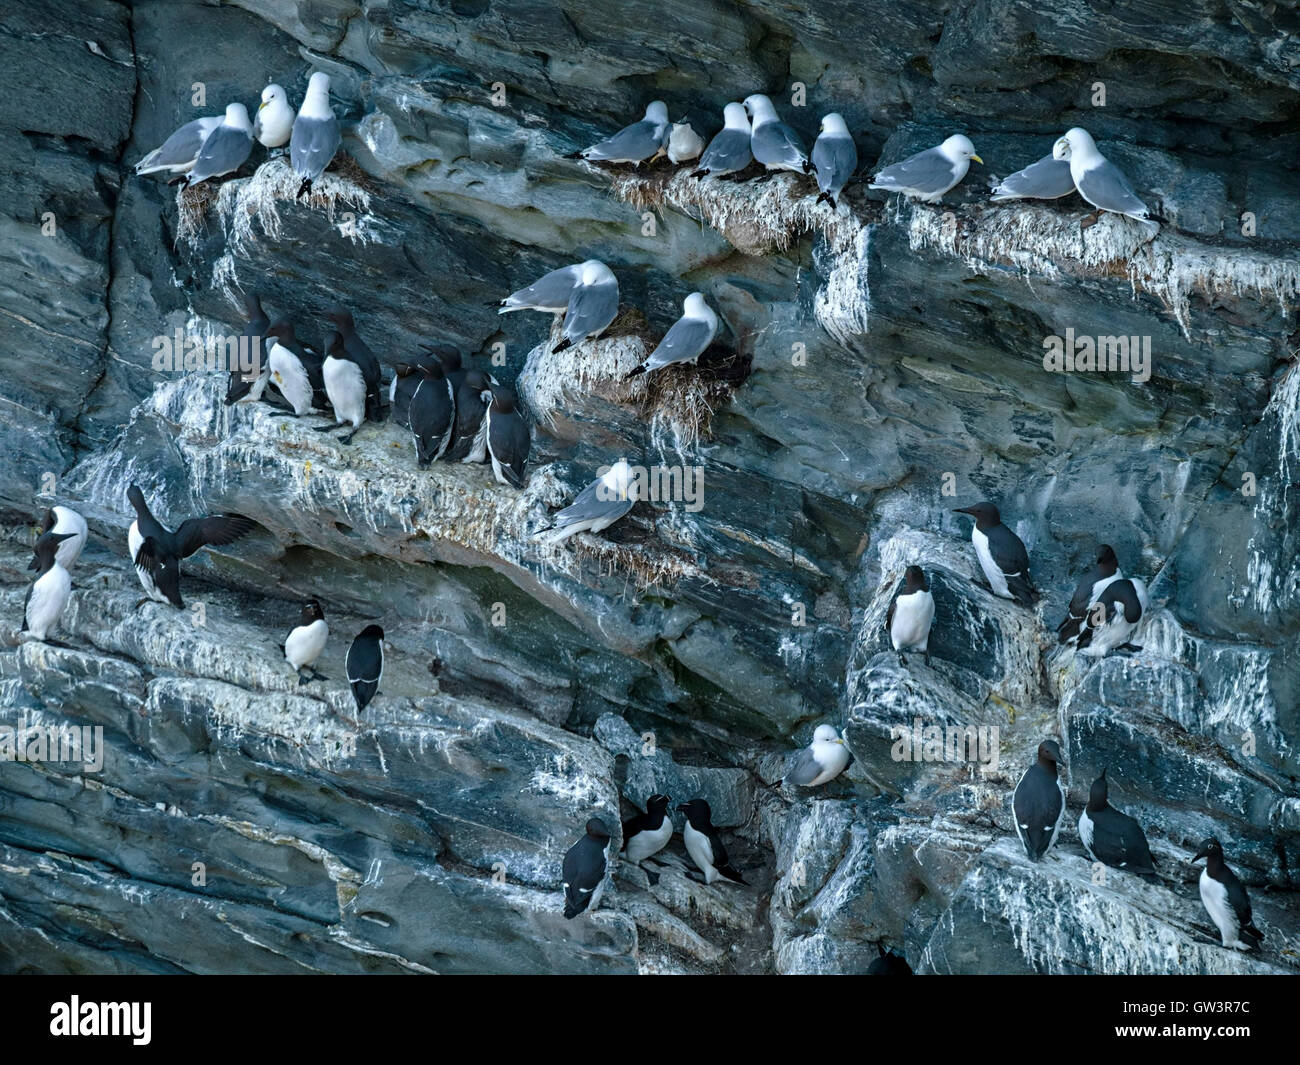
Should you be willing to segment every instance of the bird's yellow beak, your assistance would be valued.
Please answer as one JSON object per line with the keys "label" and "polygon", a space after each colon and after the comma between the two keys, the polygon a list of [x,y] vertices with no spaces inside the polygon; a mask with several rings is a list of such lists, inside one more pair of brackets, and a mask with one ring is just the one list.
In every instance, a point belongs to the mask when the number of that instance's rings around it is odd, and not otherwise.
{"label": "bird's yellow beak", "polygon": [[268,105],[269,101],[265,101],[260,104],[258,109],[259,111],[263,109]]}
{"label": "bird's yellow beak", "polygon": [[984,162],[980,156],[974,153],[971,157],[973,161],[983,164]]}

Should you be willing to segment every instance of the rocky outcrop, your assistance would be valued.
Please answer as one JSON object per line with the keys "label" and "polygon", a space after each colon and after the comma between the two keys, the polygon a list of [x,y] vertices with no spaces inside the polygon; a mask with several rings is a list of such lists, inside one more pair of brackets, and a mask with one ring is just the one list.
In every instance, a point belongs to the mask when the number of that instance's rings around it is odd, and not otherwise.
{"label": "rocky outcrop", "polygon": [[[0,760],[0,972],[862,972],[887,944],[920,972],[1294,972],[1300,859],[1300,493],[1300,376],[1293,370],[1300,184],[1293,171],[1299,54],[1285,11],[1201,1],[1161,9],[991,2],[956,9],[830,2],[800,12],[767,2],[554,7],[254,0],[227,4],[93,1],[0,14],[4,247],[0,259],[0,492],[0,726],[79,724],[103,729],[102,763]],[[341,301],[382,356],[445,339],[519,389],[535,429],[528,484],[517,493],[471,465],[415,466],[412,440],[392,425],[365,426],[351,446],[247,403],[225,408],[222,374],[154,370],[155,337],[226,337],[251,290],[318,343],[326,311]],[[865,163],[890,162],[962,128],[988,162],[936,206],[891,203],[855,183],[832,211],[805,178],[697,182],[666,164],[609,172],[566,157],[658,98],[710,135],[724,102],[764,90],[810,142],[822,111],[843,113]],[[179,123],[279,80],[297,101],[311,69],[330,72],[347,154],[301,204],[286,163],[261,151],[224,185],[177,193],[129,168]],[[678,837],[654,862],[617,864],[598,913],[562,919],[559,863],[589,815],[616,825],[655,792],[707,798],[745,885],[698,883]],[[1084,229],[1080,202],[990,205],[983,183],[1036,160],[1073,124],[1085,125],[1163,216],[1158,230],[1112,216]],[[244,541],[185,560],[186,610],[144,604],[123,544],[134,481],[165,521],[205,510],[247,513],[260,527]],[[1150,584],[1153,604],[1131,655],[1087,661],[1054,644],[1063,604],[1101,541]],[[598,256],[619,275],[623,312],[603,338],[552,356],[546,316],[495,314],[496,300],[551,268]],[[547,518],[615,458],[704,471],[702,508],[679,498],[642,502],[605,534],[546,544]],[[34,515],[56,501],[84,513],[93,534],[55,647],[18,634]],[[1056,851],[1032,865],[1014,841],[1009,793],[1044,735],[1062,739],[1071,807]],[[1163,880],[1155,885],[1089,864],[1072,829],[1093,776],[1105,766],[1115,803],[1144,822]],[[1251,892],[1267,949],[1247,958],[1221,948],[1197,898],[1191,853],[1213,831]],[[960,505],[991,497],[1028,546],[1043,601],[1029,612],[982,586]],[[705,293],[724,326],[702,365],[625,381],[695,289]],[[931,576],[937,608],[932,664],[892,653],[882,623],[903,569],[915,561]],[[1043,341],[1066,333],[1147,338],[1150,374],[1048,373]],[[824,721],[842,728],[855,762],[822,790],[778,787],[786,757]],[[299,686],[278,648],[307,596],[324,601],[332,631],[320,681]],[[382,693],[358,719],[343,679],[346,644],[371,619],[389,634]]]}

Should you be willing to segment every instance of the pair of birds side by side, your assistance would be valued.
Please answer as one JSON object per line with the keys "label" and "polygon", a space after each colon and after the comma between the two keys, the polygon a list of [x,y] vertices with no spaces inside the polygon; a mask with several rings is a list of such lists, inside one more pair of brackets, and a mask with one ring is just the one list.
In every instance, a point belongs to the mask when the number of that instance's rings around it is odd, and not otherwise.
{"label": "pair of birds side by side", "polygon": [[[314,669],[328,641],[329,629],[320,601],[313,599],[304,604],[299,622],[289,633],[282,648],[286,662],[294,669],[300,686],[315,681],[329,681],[328,677]],[[350,645],[345,660],[345,670],[358,715],[365,710],[378,692],[384,668],[384,630],[378,624],[370,624],[361,630]]]}
{"label": "pair of birds side by side", "polygon": [[[584,835],[565,854],[562,865],[564,916],[571,919],[586,911],[595,912],[604,890],[610,859],[611,832],[603,820],[594,817],[587,822]],[[731,865],[723,842],[712,822],[712,811],[707,801],[697,797],[676,807],[685,817],[682,834],[687,853],[701,874],[700,879],[707,886],[724,879],[743,885],[747,883]],[[622,825],[623,849],[627,859],[638,864],[656,855],[667,846],[675,831],[669,808],[671,800],[667,795],[656,794],[649,797],[646,811],[629,819]]]}
{"label": "pair of birds side by side", "polygon": [[295,198],[310,194],[313,185],[333,159],[342,141],[339,123],[329,101],[329,75],[318,71],[311,75],[302,105],[295,115],[282,86],[272,83],[263,90],[256,120],[251,123],[244,103],[228,103],[223,116],[208,116],[185,123],[135,165],[136,175],[165,174],[188,187],[237,172],[249,157],[255,140],[271,150],[288,144],[292,170],[301,182]]}
{"label": "pair of birds side by side", "polygon": [[88,534],[87,523],[78,512],[63,506],[55,506],[46,510],[33,550],[33,557],[27,568],[37,574],[25,597],[21,630],[40,642],[52,642],[51,637],[68,602],[72,590],[71,573],[84,548]]}
{"label": "pair of birds side by side", "polygon": [[[1078,820],[1078,835],[1090,859],[1158,883],[1160,879],[1144,831],[1136,819],[1110,806],[1106,768],[1090,786],[1089,799]],[[1024,772],[1012,795],[1012,809],[1016,831],[1031,861],[1039,861],[1057,841],[1066,808],[1066,795],[1058,774],[1058,766],[1064,763],[1058,742],[1048,739],[1039,744],[1036,761]],[[1220,934],[1222,946],[1243,951],[1262,943],[1264,936],[1253,924],[1252,910],[1245,887],[1225,863],[1222,847],[1217,838],[1209,837],[1190,861],[1207,860],[1198,882],[1201,901]]]}

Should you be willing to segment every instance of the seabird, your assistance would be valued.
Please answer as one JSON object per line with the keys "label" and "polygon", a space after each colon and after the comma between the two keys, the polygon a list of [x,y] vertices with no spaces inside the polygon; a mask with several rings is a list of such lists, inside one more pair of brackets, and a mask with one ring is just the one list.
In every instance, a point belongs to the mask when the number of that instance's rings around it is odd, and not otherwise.
{"label": "seabird", "polygon": [[711,884],[722,876],[739,884],[747,884],[741,875],[731,867],[723,844],[711,821],[711,808],[706,800],[697,797],[678,806],[678,810],[684,813],[687,819],[683,832],[686,849],[696,866],[703,872],[705,884]]}
{"label": "seabird", "polygon": [[366,417],[373,422],[382,422],[385,416],[382,400],[382,369],[378,359],[357,333],[352,312],[342,308],[336,308],[327,315],[335,324],[349,358],[362,369],[366,385]]}
{"label": "seabird", "polygon": [[620,459],[578,494],[573,503],[553,516],[553,525],[544,537],[549,543],[557,543],[580,532],[600,533],[631,510],[637,500],[637,495],[631,468],[625,459]]}
{"label": "seabird", "polygon": [[883,169],[873,179],[868,188],[900,193],[927,203],[935,203],[966,176],[971,160],[983,163],[969,138],[961,134],[954,134],[940,144]]}
{"label": "seabird", "polygon": [[1065,792],[1058,778],[1057,766],[1063,760],[1057,741],[1048,739],[1040,743],[1037,752],[1037,761],[1026,770],[1013,793],[1012,806],[1016,830],[1030,860],[1037,861],[1043,857],[1056,841],[1065,812]]}
{"label": "seabird", "polygon": [[184,183],[186,187],[192,187],[212,177],[219,177],[237,171],[247,159],[252,150],[253,140],[252,126],[245,107],[242,103],[232,103],[227,106],[223,120],[206,138],[192,168],[185,175]]}
{"label": "seabird", "polygon": [[1101,154],[1090,134],[1082,128],[1076,127],[1066,132],[1054,145],[1053,158],[1068,161],[1073,182],[1082,197],[1094,207],[1148,222],[1154,222],[1147,206],[1137,195],[1125,175]]}
{"label": "seabird", "polygon": [[21,631],[30,632],[38,641],[45,641],[58,622],[70,596],[71,579],[67,569],[58,561],[59,548],[75,537],[74,533],[45,532],[37,540],[34,547],[34,566],[39,574],[28,590],[25,600]]}
{"label": "seabird", "polygon": [[810,788],[826,784],[842,773],[849,763],[850,754],[843,740],[833,726],[822,724],[815,729],[812,741],[809,746],[798,753],[782,782]]}
{"label": "seabird", "polygon": [[209,116],[193,120],[182,125],[167,138],[161,146],[148,153],[135,166],[135,174],[142,175],[163,172],[173,175],[182,175],[193,168],[208,136],[223,122],[222,116]]}
{"label": "seabird", "polygon": [[655,793],[646,800],[646,812],[638,814],[623,823],[623,850],[630,861],[639,863],[659,852],[668,844],[675,828],[667,809],[671,801],[670,796]]}
{"label": "seabird", "polygon": [[531,443],[529,427],[522,415],[516,408],[516,395],[512,389],[502,386],[491,388],[492,399],[484,418],[484,427],[486,451],[491,461],[495,478],[500,483],[523,489],[525,466]]}
{"label": "seabird", "polygon": [[1108,785],[1105,768],[1091,785],[1089,799],[1078,820],[1078,831],[1081,842],[1089,857],[1111,867],[1123,869],[1152,880],[1158,880],[1149,846],[1142,828],[1136,819],[1110,806],[1108,802]]}
{"label": "seabird", "polygon": [[671,163],[678,164],[699,158],[705,146],[704,141],[685,118],[680,122],[672,125],[667,142],[666,153]]}
{"label": "seabird", "polygon": [[670,124],[666,104],[661,101],[653,101],[646,108],[643,119],[626,127],[611,137],[577,153],[588,162],[630,163],[637,165],[648,160],[652,161],[665,152],[670,134]]}
{"label": "seabird", "polygon": [[998,508],[993,503],[985,501],[966,508],[957,508],[955,512],[969,514],[977,520],[972,532],[972,540],[982,569],[994,594],[1000,598],[1013,599],[1024,606],[1032,606],[1038,596],[1029,575],[1029,559],[1024,544],[1017,535],[1001,522]]}
{"label": "seabird", "polygon": [[534,310],[559,315],[566,313],[573,290],[579,282],[585,262],[556,269],[548,273],[528,287],[515,292],[500,301],[498,313],[503,314],[521,310]]}
{"label": "seabird", "polygon": [[411,399],[408,413],[409,423],[415,439],[418,467],[424,468],[444,455],[451,440],[455,416],[455,399],[451,383],[446,377],[440,364],[436,361],[421,363],[417,371],[419,383]]}
{"label": "seabird", "polygon": [[[283,646],[285,658],[299,676],[299,686],[314,680],[326,681],[330,678],[319,673],[314,667],[327,642],[329,631],[321,604],[313,598],[303,607],[299,624],[290,631]],[[311,675],[304,676],[302,672],[305,668]]]}
{"label": "seabird", "polygon": [[179,609],[185,607],[180,592],[180,561],[192,555],[205,546],[225,546],[236,541],[256,527],[254,520],[240,515],[211,515],[186,519],[172,532],[157,521],[150,511],[140,488],[133,483],[128,489],[128,498],[137,515],[128,531],[129,553],[148,598],[138,601],[137,607],[150,599],[170,603]]}
{"label": "seabird", "polygon": [[1075,191],[1075,186],[1068,161],[1058,159],[1051,154],[995,184],[990,192],[993,203],[1019,199],[1059,199]]}
{"label": "seabird", "polygon": [[828,202],[832,210],[836,209],[838,198],[845,185],[858,169],[858,156],[854,142],[842,116],[837,113],[829,113],[822,119],[820,132],[812,150],[811,161],[815,169],[820,193],[815,202]]}
{"label": "seabird", "polygon": [[589,260],[581,264],[577,282],[570,292],[560,339],[551,352],[556,353],[585,340],[598,338],[613,321],[618,312],[619,292],[617,280],[611,270],[599,260]]}
{"label": "seabird", "polygon": [[683,315],[673,324],[654,350],[642,363],[627,374],[626,379],[642,373],[649,373],[670,365],[689,362],[694,365],[716,336],[719,322],[718,316],[707,304],[702,293],[693,291],[685,299],[683,305]]}
{"label": "seabird", "polygon": [[753,160],[751,149],[752,130],[747,111],[742,103],[732,102],[724,107],[724,128],[713,137],[700,160],[699,167],[690,175],[698,180],[710,175],[720,177],[743,171]]}
{"label": "seabird", "polygon": [[407,359],[389,360],[394,369],[389,389],[389,415],[392,422],[401,428],[410,429],[409,410],[411,400],[423,379],[419,369],[424,366],[441,366],[438,356],[430,352],[426,351],[414,355]]}
{"label": "seabird", "polygon": [[599,818],[592,818],[586,823],[584,835],[565,854],[562,865],[563,888],[565,901],[563,913],[566,919],[571,919],[589,909],[594,912],[603,893],[607,866],[607,850],[611,837],[608,827]]}
{"label": "seabird", "polygon": [[1095,565],[1081,578],[1071,599],[1066,616],[1058,627],[1058,643],[1066,643],[1076,638],[1087,615],[1088,607],[1096,601],[1107,586],[1122,577],[1114,550],[1110,545],[1101,545],[1098,550]]}
{"label": "seabird", "polygon": [[907,666],[905,651],[923,651],[926,665],[930,665],[931,657],[928,648],[928,639],[935,613],[934,601],[927,578],[919,566],[911,565],[906,568],[903,580],[898,587],[887,614],[886,625],[894,650],[899,654],[900,665]]}
{"label": "seabird", "polygon": [[1225,863],[1223,849],[1216,837],[1210,837],[1204,841],[1192,862],[1206,858],[1206,867],[1202,870],[1199,880],[1200,895],[1204,906],[1220,932],[1223,947],[1246,951],[1262,943],[1265,937],[1253,924],[1251,904],[1245,887]]}
{"label": "seabird", "polygon": [[1137,578],[1121,578],[1108,583],[1094,602],[1090,604],[1075,646],[1082,655],[1101,658],[1113,650],[1140,651],[1140,647],[1129,642],[1149,604],[1145,583]]}
{"label": "seabird", "polygon": [[[82,553],[88,536],[88,529],[84,518],[74,510],[63,506],[54,506],[46,511],[38,535],[50,533],[68,537],[59,543],[56,554],[59,564],[70,571]],[[39,558],[35,554],[28,570],[39,570]]]}
{"label": "seabird", "polygon": [[356,705],[358,715],[364,710],[377,693],[384,666],[383,630],[379,625],[371,624],[366,627],[355,637],[347,653],[345,665],[348,680]]}
{"label": "seabird", "polygon": [[313,184],[330,164],[341,143],[340,126],[329,102],[329,74],[318,71],[311,75],[303,103],[293,123],[290,141],[290,158],[293,171],[302,181],[294,199],[310,194]]}
{"label": "seabird", "polygon": [[763,94],[753,94],[744,100],[744,105],[752,120],[750,149],[754,159],[765,167],[768,172],[791,171],[798,173],[811,173],[812,167],[798,134],[787,125],[781,122],[770,99]]}
{"label": "seabird", "polygon": [[270,381],[292,409],[278,413],[300,416],[310,413],[313,409],[324,410],[330,404],[325,383],[323,361],[320,356],[298,342],[292,324],[286,320],[280,320],[267,328],[267,364]]}
{"label": "seabird", "polygon": [[253,133],[255,139],[268,149],[279,148],[288,143],[291,136],[295,118],[295,112],[289,104],[285,90],[279,84],[269,84],[261,92],[261,102],[254,120]]}
{"label": "seabird", "polygon": [[269,378],[269,370],[265,363],[265,337],[270,324],[269,318],[262,307],[260,294],[253,292],[244,296],[246,323],[241,334],[241,344],[250,346],[257,352],[258,358],[257,372],[247,378],[241,369],[230,369],[225,404],[229,406],[248,396],[254,401],[259,400]]}
{"label": "seabird", "polygon": [[496,382],[489,374],[477,369],[468,369],[456,390],[455,417],[451,442],[444,456],[445,460],[477,463],[487,461],[486,448],[486,434],[484,428],[487,405],[491,400],[491,385]]}

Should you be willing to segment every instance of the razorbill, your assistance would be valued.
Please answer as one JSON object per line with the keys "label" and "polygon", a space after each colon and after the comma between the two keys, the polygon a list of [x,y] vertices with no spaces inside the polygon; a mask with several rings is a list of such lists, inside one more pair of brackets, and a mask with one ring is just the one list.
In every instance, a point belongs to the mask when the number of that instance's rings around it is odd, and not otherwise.
{"label": "razorbill", "polygon": [[937,202],[966,176],[971,160],[983,163],[969,138],[960,133],[949,137],[939,145],[925,150],[879,171],[871,181],[868,188],[900,193],[905,196],[929,203]]}
{"label": "razorbill", "polygon": [[956,512],[970,515],[977,520],[972,532],[972,540],[982,569],[994,594],[1000,598],[1013,599],[1024,606],[1032,606],[1037,597],[1029,572],[1029,559],[1025,546],[1018,536],[1002,523],[998,509],[993,503],[985,501],[965,508],[957,508]]}
{"label": "razorbill", "polygon": [[341,142],[340,126],[329,102],[330,77],[326,73],[318,71],[311,75],[303,103],[293,122],[289,145],[291,166],[294,172],[302,181],[294,199],[310,194],[313,184],[330,164]]}
{"label": "razorbill", "polygon": [[673,835],[674,827],[668,808],[671,801],[670,796],[655,793],[646,800],[646,812],[638,814],[623,823],[623,850],[630,861],[638,863],[654,855],[665,847]]}
{"label": "razorbill", "polygon": [[842,773],[849,763],[850,754],[843,740],[833,726],[822,724],[815,729],[811,744],[799,752],[793,761],[782,783],[786,783],[811,788],[826,784]]}
{"label": "razorbill", "polygon": [[335,419],[333,424],[314,427],[317,432],[329,432],[341,426],[350,426],[350,430],[339,437],[341,443],[349,445],[366,418],[368,389],[367,369],[353,360],[345,347],[342,335],[333,331],[326,339],[326,357],[322,366],[325,388]]}
{"label": "razorbill", "polygon": [[1225,862],[1221,844],[1214,836],[1204,841],[1192,862],[1205,858],[1206,866],[1201,873],[1199,881],[1200,896],[1205,908],[1220,932],[1223,946],[1245,951],[1262,943],[1265,936],[1253,925],[1251,904],[1246,889]]}
{"label": "razorbill", "polygon": [[1057,741],[1048,739],[1040,743],[1037,753],[1037,761],[1026,770],[1013,793],[1012,805],[1016,830],[1029,858],[1037,862],[1054,844],[1064,816],[1065,806],[1065,792],[1058,778],[1057,766],[1063,760]]}
{"label": "razorbill", "polygon": [[1131,217],[1146,222],[1153,222],[1149,208],[1137,195],[1126,176],[1099,151],[1091,135],[1084,129],[1076,127],[1067,131],[1053,146],[1053,159],[1069,161],[1071,177],[1081,196],[1099,211],[1107,211]]}
{"label": "razorbill", "polygon": [[38,576],[28,590],[25,600],[21,631],[30,632],[37,640],[45,641],[56,625],[68,601],[71,590],[71,579],[68,571],[58,560],[59,547],[74,537],[74,533],[45,532],[37,539],[34,549]]}
{"label": "razorbill", "polygon": [[361,368],[366,385],[366,418],[376,423],[384,420],[384,409],[382,401],[382,369],[378,358],[357,333],[352,312],[342,308],[336,308],[327,315],[335,324],[349,358]]}
{"label": "razorbill", "polygon": [[414,355],[409,358],[390,360],[394,373],[389,385],[389,416],[391,421],[400,428],[410,429],[409,412],[410,402],[423,379],[419,371],[422,365],[439,365],[439,359],[435,354],[426,351]]}
{"label": "razorbill", "polygon": [[570,292],[562,325],[561,338],[552,349],[552,353],[557,353],[588,339],[597,339],[617,317],[619,301],[619,290],[616,277],[606,265],[597,260],[588,260],[581,265],[576,283]]}
{"label": "razorbill", "polygon": [[666,152],[671,129],[666,103],[653,100],[646,108],[642,119],[624,128],[609,138],[581,151],[577,155],[589,162],[630,163],[639,166],[640,162],[653,161]]}
{"label": "razorbill", "polygon": [[643,362],[628,373],[626,378],[654,371],[670,365],[685,363],[695,364],[700,356],[712,342],[717,333],[719,322],[718,315],[708,306],[701,292],[693,292],[686,297],[683,304],[683,314],[670,328],[651,354]]}
{"label": "razorbill", "polygon": [[408,421],[415,440],[418,467],[423,468],[443,456],[451,440],[455,416],[455,401],[451,383],[446,377],[440,364],[436,361],[421,363],[418,369],[419,383],[409,403]]}
{"label": "razorbill", "polygon": [[1109,806],[1105,768],[1091,785],[1089,799],[1078,821],[1078,834],[1085,850],[1092,859],[1111,867],[1123,869],[1152,880],[1159,880],[1144,832],[1136,819]]}
{"label": "razorbill", "polygon": [[298,342],[292,324],[281,319],[266,329],[267,367],[270,382],[289,405],[289,409],[276,412],[282,415],[302,416],[316,409],[324,409],[328,404],[328,393],[325,387],[323,363],[319,355]]}
{"label": "razorbill", "polygon": [[378,625],[372,624],[363,629],[354,639],[347,653],[345,666],[348,679],[355,701],[358,715],[362,712],[377,693],[384,666],[383,629]]}
{"label": "razorbill", "polygon": [[565,854],[562,865],[565,919],[571,919],[589,909],[593,911],[597,908],[604,889],[607,864],[607,851],[611,838],[608,827],[599,818],[592,818],[586,823],[584,835]]}
{"label": "razorbill", "polygon": [[137,515],[128,531],[129,553],[147,597],[136,603],[137,607],[150,599],[170,603],[179,609],[185,607],[180,592],[180,561],[192,555],[205,546],[224,546],[237,541],[257,526],[253,520],[240,515],[211,515],[186,519],[172,532],[158,522],[150,512],[140,488],[133,483],[128,489],[128,498]]}
{"label": "razorbill", "polygon": [[[329,629],[320,603],[313,598],[303,607],[299,624],[290,631],[283,646],[285,658],[299,676],[299,686],[314,680],[326,681],[330,678],[319,673],[314,667],[322,652],[328,639]],[[302,675],[305,668],[310,675]]]}
{"label": "razorbill", "polygon": [[496,382],[491,376],[478,369],[468,369],[456,390],[455,415],[451,443],[443,457],[448,461],[477,462],[487,461],[486,450],[486,434],[479,431],[484,427],[487,405],[491,400],[490,386]]}
{"label": "razorbill", "polygon": [[1095,602],[1108,584],[1122,577],[1114,550],[1110,545],[1101,545],[1096,556],[1096,564],[1081,578],[1071,599],[1067,614],[1058,627],[1058,643],[1066,643],[1076,638],[1087,615],[1088,607]]}
{"label": "razorbill", "polygon": [[1140,578],[1121,578],[1108,583],[1094,602],[1090,605],[1075,645],[1080,654],[1101,658],[1113,650],[1140,651],[1141,647],[1128,642],[1136,630],[1149,604],[1145,583]]}
{"label": "razorbill", "polygon": [[820,132],[811,153],[811,161],[814,167],[820,192],[815,203],[827,202],[834,211],[837,206],[837,200],[845,185],[858,169],[858,157],[853,139],[842,116],[837,113],[829,113],[822,119]]}
{"label": "razorbill", "polygon": [[223,120],[208,134],[193,165],[184,177],[184,185],[189,188],[214,177],[220,177],[237,171],[251,154],[253,142],[253,130],[245,106],[241,103],[232,103],[227,106]]}
{"label": "razorbill", "polygon": [[698,168],[690,174],[699,181],[709,175],[721,177],[737,173],[749,166],[753,159],[751,149],[752,127],[743,103],[734,102],[724,105],[724,128],[713,137],[700,159]]}
{"label": "razorbill", "polygon": [[575,534],[586,531],[597,533],[603,531],[630,511],[637,501],[637,489],[631,468],[625,459],[619,459],[616,463],[580,492],[571,504],[554,515],[552,528],[544,534],[548,542],[557,543]]}
{"label": "razorbill", "polygon": [[531,444],[530,430],[527,423],[516,407],[516,396],[512,389],[502,386],[492,388],[492,399],[484,418],[486,451],[490,458],[495,478],[500,483],[523,489],[525,482],[525,466]]}
{"label": "razorbill", "polygon": [[923,651],[925,663],[929,666],[931,658],[928,648],[928,639],[935,613],[934,601],[927,578],[919,566],[909,565],[889,607],[885,626],[894,649],[898,653],[900,664],[907,666],[905,651]]}
{"label": "razorbill", "polygon": [[254,291],[244,296],[246,323],[241,333],[241,341],[255,350],[258,356],[256,372],[248,376],[238,368],[230,370],[225,404],[229,406],[249,395],[254,402],[260,399],[269,376],[265,355],[265,337],[271,322],[261,304],[261,296]]}
{"label": "razorbill", "polygon": [[687,819],[683,832],[686,849],[695,864],[704,873],[704,883],[710,884],[722,877],[741,884],[747,884],[741,875],[730,866],[724,846],[711,821],[711,810],[707,801],[702,798],[696,798],[678,806],[678,810],[684,813]]}
{"label": "razorbill", "polygon": [[[57,559],[60,565],[70,571],[80,556],[88,536],[88,529],[84,518],[74,510],[61,506],[54,506],[46,511],[38,535],[50,533],[62,535],[67,534],[68,538],[59,543],[57,551]],[[39,570],[39,558],[35,554],[28,570]]]}
{"label": "razorbill", "polygon": [[798,134],[779,119],[771,100],[763,94],[753,94],[745,99],[744,106],[751,119],[751,139],[750,148],[753,158],[764,167],[769,174],[780,171],[791,171],[804,174],[812,172],[812,166]]}
{"label": "razorbill", "polygon": [[286,92],[280,85],[271,83],[262,90],[260,103],[254,120],[253,133],[256,140],[268,149],[279,148],[287,144],[291,136],[295,118],[295,111],[289,103]]}

